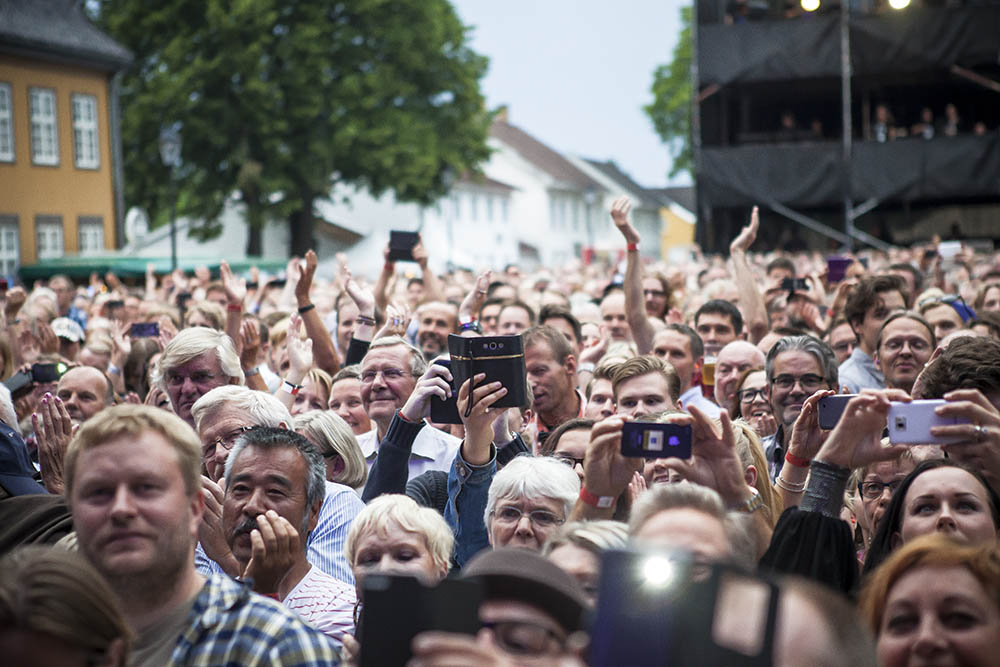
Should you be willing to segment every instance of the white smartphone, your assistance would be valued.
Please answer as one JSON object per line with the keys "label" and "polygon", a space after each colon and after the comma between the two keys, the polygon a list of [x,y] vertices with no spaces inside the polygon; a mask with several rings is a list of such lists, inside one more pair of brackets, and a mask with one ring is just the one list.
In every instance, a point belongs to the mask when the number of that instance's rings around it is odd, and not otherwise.
{"label": "white smartphone", "polygon": [[946,401],[939,399],[931,400],[916,400],[909,402],[891,402],[888,414],[888,425],[889,440],[891,444],[945,444],[960,441],[960,438],[944,438],[931,435],[930,427],[970,423],[966,419],[951,417],[941,417],[934,412],[937,407],[944,405]]}

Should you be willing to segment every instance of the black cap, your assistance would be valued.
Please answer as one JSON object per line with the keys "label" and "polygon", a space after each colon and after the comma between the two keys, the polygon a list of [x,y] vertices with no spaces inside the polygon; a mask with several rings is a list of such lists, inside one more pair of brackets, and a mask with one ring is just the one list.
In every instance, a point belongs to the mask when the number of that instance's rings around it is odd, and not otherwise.
{"label": "black cap", "polygon": [[34,476],[35,470],[31,462],[26,445],[20,435],[5,423],[0,422],[0,485],[12,496],[48,493],[46,489],[35,481]]}
{"label": "black cap", "polygon": [[485,600],[513,600],[531,604],[553,616],[569,634],[583,628],[588,605],[584,592],[576,580],[552,562],[533,551],[523,549],[504,548],[480,552],[462,571],[462,578],[477,578],[483,583]]}

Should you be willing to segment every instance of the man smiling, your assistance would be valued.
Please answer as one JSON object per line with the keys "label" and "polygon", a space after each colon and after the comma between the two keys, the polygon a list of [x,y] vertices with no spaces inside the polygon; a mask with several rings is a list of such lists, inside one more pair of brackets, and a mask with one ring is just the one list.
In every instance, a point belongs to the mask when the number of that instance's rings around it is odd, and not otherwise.
{"label": "man smiling", "polygon": [[893,315],[883,325],[878,337],[876,360],[885,378],[887,387],[901,389],[910,394],[916,378],[929,360],[936,346],[935,334],[930,324],[916,313],[910,312],[901,312]]}

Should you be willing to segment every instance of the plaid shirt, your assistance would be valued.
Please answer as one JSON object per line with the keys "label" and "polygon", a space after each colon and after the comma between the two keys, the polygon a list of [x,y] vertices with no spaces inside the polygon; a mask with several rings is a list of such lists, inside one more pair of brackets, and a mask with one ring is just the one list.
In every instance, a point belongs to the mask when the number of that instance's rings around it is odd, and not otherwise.
{"label": "plaid shirt", "polygon": [[296,615],[277,602],[253,593],[246,587],[224,576],[211,575],[196,599],[189,617],[190,622],[172,653],[170,665],[242,665],[322,666],[339,664],[337,651],[326,636],[302,622]]}

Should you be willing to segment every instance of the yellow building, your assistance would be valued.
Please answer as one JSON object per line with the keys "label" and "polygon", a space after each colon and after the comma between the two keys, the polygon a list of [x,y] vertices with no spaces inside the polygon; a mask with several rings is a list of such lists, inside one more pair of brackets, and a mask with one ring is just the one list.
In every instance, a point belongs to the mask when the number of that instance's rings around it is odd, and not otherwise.
{"label": "yellow building", "polygon": [[75,253],[99,252],[116,247],[123,213],[118,123],[116,74],[131,61],[131,54],[90,23],[73,0],[3,0],[0,4],[0,275],[12,275],[19,265]]}

